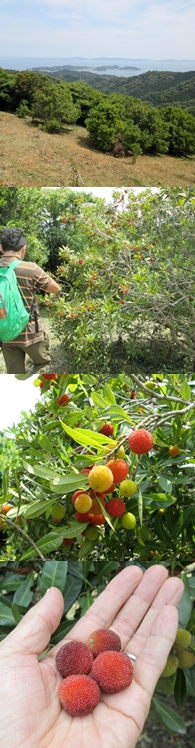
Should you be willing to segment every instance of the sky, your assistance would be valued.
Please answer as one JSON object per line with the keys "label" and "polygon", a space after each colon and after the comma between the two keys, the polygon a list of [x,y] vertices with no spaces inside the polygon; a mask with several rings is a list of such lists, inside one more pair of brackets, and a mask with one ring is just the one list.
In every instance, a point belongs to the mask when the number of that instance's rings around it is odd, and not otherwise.
{"label": "sky", "polygon": [[3,431],[12,426],[14,423],[17,424],[21,417],[21,410],[27,412],[31,410],[34,411],[35,405],[40,396],[40,392],[39,388],[35,387],[33,383],[37,375],[32,376],[28,379],[23,381],[16,380],[15,375],[0,374],[0,379],[0,431]]}
{"label": "sky", "polygon": [[194,59],[194,52],[195,5],[194,0],[127,0],[73,0],[17,0],[0,0],[0,42],[1,56],[10,57],[74,57],[115,57],[161,59]]}

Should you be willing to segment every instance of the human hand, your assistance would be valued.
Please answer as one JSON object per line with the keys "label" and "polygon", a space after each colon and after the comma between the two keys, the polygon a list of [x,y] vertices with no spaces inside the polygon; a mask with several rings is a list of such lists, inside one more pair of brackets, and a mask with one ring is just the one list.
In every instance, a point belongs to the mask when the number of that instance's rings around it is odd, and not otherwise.
{"label": "human hand", "polygon": [[0,644],[1,683],[0,690],[1,716],[0,731],[0,744],[5,748],[74,748],[79,744],[80,748],[88,748],[89,744],[96,748],[134,748],[142,731],[150,706],[151,697],[165,664],[176,635],[178,621],[177,606],[183,591],[183,584],[179,578],[168,578],[168,571],[162,566],[154,565],[143,574],[138,566],[128,566],[112,580],[83,617],[76,624],[63,641],[78,640],[86,642],[91,632],[101,627],[110,627],[121,637],[122,649],[137,656],[137,660],[134,667],[134,678],[129,688],[114,694],[101,694],[101,700],[93,712],[84,717],[70,717],[61,707],[58,694],[58,689],[62,679],[56,668],[55,656],[62,643],[57,645],[38,662],[38,656],[46,649],[52,633],[58,628],[65,604],[59,589],[52,587],[46,594],[24,617],[13,632],[6,637]]}

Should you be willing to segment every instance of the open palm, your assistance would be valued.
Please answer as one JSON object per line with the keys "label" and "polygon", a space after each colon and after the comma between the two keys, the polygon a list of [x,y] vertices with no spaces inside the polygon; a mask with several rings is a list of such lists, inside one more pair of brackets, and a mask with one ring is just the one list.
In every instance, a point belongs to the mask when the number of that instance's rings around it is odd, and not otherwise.
{"label": "open palm", "polygon": [[89,744],[96,748],[134,748],[141,732],[149,710],[152,695],[163,668],[176,635],[178,619],[176,607],[183,591],[183,583],[177,578],[167,578],[167,570],[161,566],[153,566],[143,574],[138,566],[127,567],[114,578],[64,640],[80,640],[86,642],[91,632],[100,627],[110,627],[121,637],[122,649],[133,654],[138,658],[134,668],[134,679],[129,687],[115,694],[101,694],[101,699],[95,710],[85,717],[70,717],[60,706],[58,692],[59,685],[62,679],[56,669],[55,656],[62,643],[53,648],[41,661],[37,657],[45,650],[52,634],[59,624],[64,608],[63,598],[58,588],[51,588],[40,602],[29,611],[16,628],[0,645],[1,680],[0,693],[1,712],[0,735],[0,744],[7,748],[75,748],[88,748]]}

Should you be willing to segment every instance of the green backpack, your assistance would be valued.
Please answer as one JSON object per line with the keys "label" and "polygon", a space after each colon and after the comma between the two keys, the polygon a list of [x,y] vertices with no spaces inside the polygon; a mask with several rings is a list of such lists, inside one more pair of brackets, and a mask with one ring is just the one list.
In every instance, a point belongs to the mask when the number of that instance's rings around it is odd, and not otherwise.
{"label": "green backpack", "polygon": [[13,260],[8,267],[0,267],[0,340],[3,342],[8,342],[14,340],[23,331],[30,319],[30,314],[25,307],[17,282],[16,276],[14,269],[22,260]]}

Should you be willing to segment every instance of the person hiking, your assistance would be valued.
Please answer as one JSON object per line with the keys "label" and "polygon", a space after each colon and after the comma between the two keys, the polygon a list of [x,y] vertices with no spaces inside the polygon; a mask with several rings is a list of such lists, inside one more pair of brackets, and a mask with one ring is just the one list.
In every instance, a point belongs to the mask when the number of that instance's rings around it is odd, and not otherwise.
{"label": "person hiking", "polygon": [[22,231],[18,228],[6,228],[2,233],[1,238],[0,273],[2,268],[7,268],[16,260],[17,264],[14,263],[13,270],[16,276],[17,284],[19,290],[25,307],[29,315],[29,320],[20,334],[12,340],[7,340],[2,342],[2,351],[8,374],[20,374],[25,373],[25,358],[27,353],[34,363],[34,372],[39,371],[40,368],[48,366],[51,360],[49,349],[49,338],[46,332],[42,321],[40,317],[35,295],[37,290],[56,294],[60,293],[60,287],[43,269],[33,262],[28,262],[24,260],[26,251],[26,240]]}

